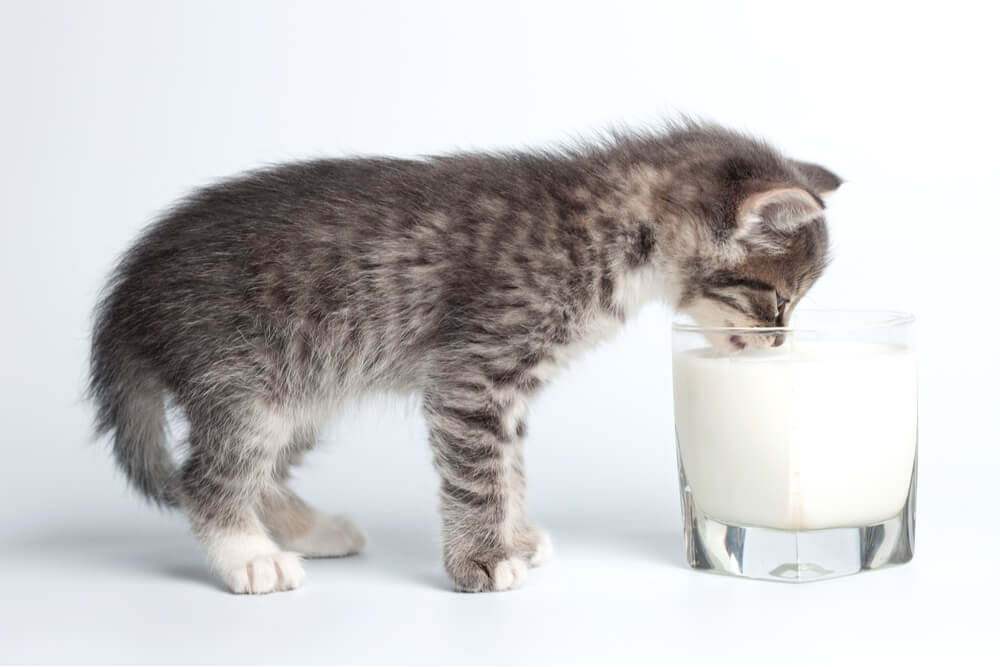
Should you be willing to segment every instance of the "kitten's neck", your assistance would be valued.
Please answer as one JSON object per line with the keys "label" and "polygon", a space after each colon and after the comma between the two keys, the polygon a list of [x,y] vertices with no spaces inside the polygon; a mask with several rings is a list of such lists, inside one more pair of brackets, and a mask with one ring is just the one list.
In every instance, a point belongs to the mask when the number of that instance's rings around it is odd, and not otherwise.
{"label": "kitten's neck", "polygon": [[618,311],[623,322],[637,314],[646,305],[652,303],[667,305],[675,302],[672,285],[671,276],[666,274],[660,267],[651,265],[624,270],[615,282],[612,299]]}
{"label": "kitten's neck", "polygon": [[583,217],[593,238],[597,239],[603,258],[606,275],[602,276],[602,307],[608,308],[623,321],[637,313],[648,303],[675,304],[679,302],[681,290],[677,262],[672,250],[682,222],[665,213],[658,201],[670,183],[670,173],[667,169],[641,164],[625,168],[614,166],[607,167],[594,187],[576,191],[579,197],[588,197],[587,212]]}

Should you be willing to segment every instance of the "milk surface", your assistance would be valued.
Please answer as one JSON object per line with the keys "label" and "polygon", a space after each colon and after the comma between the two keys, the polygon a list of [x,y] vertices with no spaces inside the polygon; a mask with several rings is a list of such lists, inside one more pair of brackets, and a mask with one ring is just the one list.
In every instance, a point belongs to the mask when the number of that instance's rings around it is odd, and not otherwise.
{"label": "milk surface", "polygon": [[905,347],[880,343],[823,341],[791,342],[780,348],[724,356],[709,348],[681,351],[674,356],[675,419],[679,452],[697,508],[714,519],[730,524],[792,530],[806,530],[879,523],[899,513],[907,497],[915,457],[917,437],[917,379],[914,353]]}

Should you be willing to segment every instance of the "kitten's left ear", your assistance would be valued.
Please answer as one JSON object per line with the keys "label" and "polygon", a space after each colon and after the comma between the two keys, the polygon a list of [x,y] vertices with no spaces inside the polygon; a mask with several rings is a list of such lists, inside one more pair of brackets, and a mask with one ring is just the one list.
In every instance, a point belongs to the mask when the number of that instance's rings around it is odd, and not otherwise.
{"label": "kitten's left ear", "polygon": [[825,198],[837,190],[842,183],[842,179],[832,172],[825,168],[819,165],[807,162],[793,161],[795,167],[805,179],[809,186],[822,197]]}

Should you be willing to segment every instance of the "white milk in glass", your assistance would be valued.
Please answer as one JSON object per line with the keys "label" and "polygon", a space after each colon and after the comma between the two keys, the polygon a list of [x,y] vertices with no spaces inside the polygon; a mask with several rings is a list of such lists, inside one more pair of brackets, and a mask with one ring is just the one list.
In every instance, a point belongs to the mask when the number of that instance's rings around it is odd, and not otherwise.
{"label": "white milk in glass", "polygon": [[916,362],[911,348],[876,341],[791,341],[782,347],[723,355],[708,347],[679,351],[674,358],[675,419],[679,451],[687,481],[700,512],[721,523],[799,531],[874,524],[899,514],[908,497],[916,452],[917,402]]}

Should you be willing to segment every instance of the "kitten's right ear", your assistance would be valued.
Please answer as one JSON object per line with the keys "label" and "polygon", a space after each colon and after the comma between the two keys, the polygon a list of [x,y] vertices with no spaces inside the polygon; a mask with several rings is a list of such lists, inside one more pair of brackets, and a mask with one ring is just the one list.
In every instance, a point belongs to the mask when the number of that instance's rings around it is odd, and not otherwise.
{"label": "kitten's right ear", "polygon": [[822,215],[823,203],[813,194],[801,188],[787,185],[776,185],[771,188],[748,195],[738,207],[736,218],[737,231],[734,237],[738,240],[752,240],[756,237],[766,237],[771,229],[780,233],[790,233],[800,226]]}
{"label": "kitten's right ear", "polygon": [[825,198],[838,189],[843,182],[841,178],[827,169],[819,165],[806,162],[795,161],[794,164],[796,168],[806,180],[810,187],[822,197]]}

